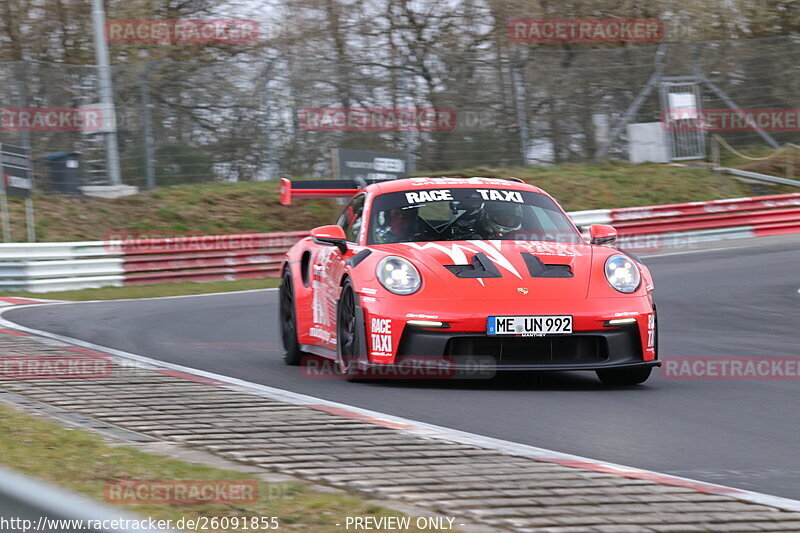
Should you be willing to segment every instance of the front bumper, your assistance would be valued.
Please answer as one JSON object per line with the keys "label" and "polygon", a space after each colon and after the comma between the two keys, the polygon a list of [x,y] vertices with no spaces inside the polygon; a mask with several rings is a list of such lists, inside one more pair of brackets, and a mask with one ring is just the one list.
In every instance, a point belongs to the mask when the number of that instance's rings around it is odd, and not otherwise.
{"label": "front bumper", "polygon": [[638,328],[633,325],[602,331],[584,331],[566,335],[535,337],[516,337],[494,336],[478,333],[419,330],[408,328],[404,331],[395,359],[395,364],[409,364],[420,359],[434,365],[439,360],[457,370],[475,369],[477,365],[490,366],[497,371],[543,370],[592,370],[641,366],[660,366],[658,360],[644,361]]}
{"label": "front bumper", "polygon": [[[431,366],[438,361],[451,368],[474,368],[477,360],[498,370],[592,370],[644,366],[657,366],[655,321],[652,298],[641,297],[562,301],[532,301],[523,303],[499,301],[483,302],[464,300],[456,302],[414,301],[416,310],[424,309],[426,313],[408,312],[396,303],[369,298],[362,302],[366,337],[367,355],[362,361],[367,366],[381,366],[422,361]],[[538,337],[494,336],[486,333],[487,315],[564,315],[573,315],[573,333],[565,335],[551,335]],[[445,324],[442,328],[418,326],[409,321],[439,321]],[[619,318],[633,319],[632,323],[611,326],[609,322]]]}

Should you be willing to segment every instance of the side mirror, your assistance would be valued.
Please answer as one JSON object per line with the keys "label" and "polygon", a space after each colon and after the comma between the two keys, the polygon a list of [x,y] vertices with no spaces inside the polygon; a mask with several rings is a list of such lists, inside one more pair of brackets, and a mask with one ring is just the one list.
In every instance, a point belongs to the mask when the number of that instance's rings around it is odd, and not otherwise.
{"label": "side mirror", "polygon": [[610,225],[598,224],[593,224],[589,226],[590,242],[592,244],[600,245],[613,243],[617,238],[618,234],[616,229]]}
{"label": "side mirror", "polygon": [[347,251],[346,236],[343,229],[337,225],[327,225],[315,228],[311,230],[311,238],[318,244],[338,247],[338,248],[343,255]]}

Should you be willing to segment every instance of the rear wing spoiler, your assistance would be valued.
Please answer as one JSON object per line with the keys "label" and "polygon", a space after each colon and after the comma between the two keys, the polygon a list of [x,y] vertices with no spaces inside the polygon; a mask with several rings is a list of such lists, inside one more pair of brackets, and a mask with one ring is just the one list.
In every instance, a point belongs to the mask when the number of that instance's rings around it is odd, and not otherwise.
{"label": "rear wing spoiler", "polygon": [[281,178],[280,185],[280,203],[283,205],[291,205],[292,199],[296,197],[305,198],[350,198],[362,190],[368,185],[388,180],[383,179],[363,179],[353,180],[349,179],[339,180],[328,179],[320,180],[303,180],[293,182],[286,178]]}
{"label": "rear wing spoiler", "polygon": [[[285,177],[280,179],[280,204],[285,205],[291,205],[293,197],[310,198],[350,198],[371,184],[388,181],[394,179],[344,179],[302,180],[293,182]],[[522,179],[514,177],[507,177],[498,179],[506,179],[518,182],[525,183]]]}

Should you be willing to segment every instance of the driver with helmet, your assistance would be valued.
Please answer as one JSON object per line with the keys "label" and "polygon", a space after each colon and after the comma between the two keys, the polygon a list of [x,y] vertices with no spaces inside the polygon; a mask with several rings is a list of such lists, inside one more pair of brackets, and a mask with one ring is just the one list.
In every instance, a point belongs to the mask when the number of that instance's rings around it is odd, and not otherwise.
{"label": "driver with helmet", "polygon": [[482,238],[488,240],[495,239],[508,238],[509,234],[519,231],[522,227],[523,217],[521,205],[516,203],[495,201],[485,203],[479,217],[477,229]]}

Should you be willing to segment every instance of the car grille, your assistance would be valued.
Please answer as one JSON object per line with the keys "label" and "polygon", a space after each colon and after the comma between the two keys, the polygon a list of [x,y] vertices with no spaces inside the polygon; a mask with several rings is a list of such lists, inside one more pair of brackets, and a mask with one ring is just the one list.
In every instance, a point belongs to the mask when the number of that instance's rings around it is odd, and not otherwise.
{"label": "car grille", "polygon": [[491,356],[500,364],[595,363],[607,361],[609,353],[606,337],[599,335],[567,335],[568,336],[520,337],[473,336],[453,337],[448,340],[444,353],[454,357],[463,356]]}

